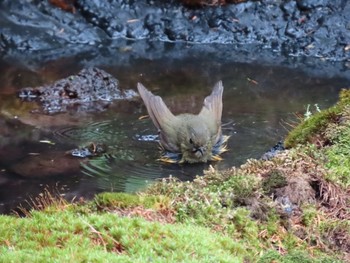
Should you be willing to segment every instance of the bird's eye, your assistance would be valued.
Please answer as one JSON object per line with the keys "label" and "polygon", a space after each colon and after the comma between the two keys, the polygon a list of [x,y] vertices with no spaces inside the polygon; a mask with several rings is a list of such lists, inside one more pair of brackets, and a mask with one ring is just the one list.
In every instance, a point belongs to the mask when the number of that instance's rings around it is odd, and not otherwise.
{"label": "bird's eye", "polygon": [[191,144],[193,144],[193,141],[190,137],[189,142]]}

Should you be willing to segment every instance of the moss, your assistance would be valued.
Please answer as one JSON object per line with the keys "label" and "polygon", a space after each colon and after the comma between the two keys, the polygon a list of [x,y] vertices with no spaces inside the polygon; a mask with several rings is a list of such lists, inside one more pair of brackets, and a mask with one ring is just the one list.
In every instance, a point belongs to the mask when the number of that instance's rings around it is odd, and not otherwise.
{"label": "moss", "polygon": [[344,188],[348,188],[350,185],[350,158],[349,160],[350,152],[350,148],[348,144],[344,145],[339,145],[333,146],[326,150],[326,154],[328,158],[328,162],[327,162],[326,166],[329,170],[327,177],[327,179],[340,185]]}
{"label": "moss", "polygon": [[248,242],[256,248],[260,247],[260,243],[258,238],[259,234],[259,230],[258,223],[249,217],[250,211],[244,208],[236,208],[230,216],[230,220],[231,220],[234,226],[235,230],[234,234],[238,237]]}
{"label": "moss", "polygon": [[317,208],[313,205],[307,205],[302,208],[303,212],[302,217],[302,223],[306,226],[311,226],[314,222],[314,221],[318,214]]}
{"label": "moss", "polygon": [[290,148],[294,147],[299,144],[304,144],[308,142],[312,142],[318,139],[323,140],[323,134],[328,124],[335,121],[340,113],[339,107],[333,107],[329,109],[319,112],[307,119],[303,121],[288,134],[284,142],[285,148]]}
{"label": "moss", "polygon": [[346,188],[350,186],[350,158],[349,160],[350,152],[350,144],[349,146],[350,138],[350,105],[344,107],[341,118],[341,122],[337,125],[330,125],[326,131],[327,136],[332,143],[329,147],[325,148],[323,151],[327,159],[326,166],[329,170],[328,174],[327,179],[339,184],[343,187]]}
{"label": "moss", "polygon": [[163,224],[156,222],[149,222],[140,218],[133,218],[119,217],[111,213],[98,214],[94,213],[82,216],[71,211],[60,211],[50,214],[33,211],[31,217],[25,218],[19,218],[0,216],[0,262],[27,262],[29,257],[31,262],[152,262],[242,262],[244,257],[248,255],[244,245],[226,236],[221,235],[203,227],[191,225],[173,224]]}
{"label": "moss", "polygon": [[146,208],[157,208],[167,206],[169,199],[164,197],[160,195],[156,196],[148,195],[150,196],[144,196],[132,194],[124,193],[110,193],[109,192],[98,194],[95,198],[95,202],[98,207],[103,207],[126,208],[130,208],[138,206],[142,206]]}
{"label": "moss", "polygon": [[269,194],[273,193],[274,189],[283,187],[287,185],[287,181],[283,173],[283,172],[280,171],[276,169],[270,172],[263,181],[262,184],[262,188],[264,192],[264,193]]}
{"label": "moss", "polygon": [[333,123],[337,123],[344,109],[350,105],[350,90],[344,89],[340,93],[338,103],[334,106],[326,110],[319,112],[307,119],[303,121],[291,131],[290,131],[285,140],[284,144],[286,148],[290,148],[294,147],[298,144],[304,144],[308,142],[314,142],[318,140],[324,140],[325,131],[328,126]]}
{"label": "moss", "polygon": [[340,92],[338,105],[342,107],[349,105],[350,105],[350,90],[348,89],[342,89]]}

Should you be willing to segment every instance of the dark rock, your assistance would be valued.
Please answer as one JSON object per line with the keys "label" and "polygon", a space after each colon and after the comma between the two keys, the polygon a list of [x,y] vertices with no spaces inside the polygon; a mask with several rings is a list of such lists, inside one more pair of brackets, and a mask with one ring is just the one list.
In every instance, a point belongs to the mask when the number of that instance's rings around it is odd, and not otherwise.
{"label": "dark rock", "polygon": [[[349,38],[350,2],[342,0],[329,0],[249,1],[237,4],[228,4],[224,6],[203,6],[199,8],[189,8],[184,6],[177,0],[162,1],[154,0],[125,1],[121,0],[111,1],[104,0],[94,1],[75,1],[74,13],[67,12],[50,4],[46,1],[27,1],[23,0],[15,1],[5,0],[0,3],[0,48],[7,53],[22,50],[72,50],[87,45],[93,45],[116,46],[113,40],[122,38],[135,39],[143,39],[167,41],[183,41],[197,43],[209,43],[234,44],[239,49],[244,51],[246,45],[260,45],[265,48],[272,48],[274,52],[278,51],[293,56],[309,56],[322,57],[328,60],[337,61],[345,61],[350,59],[349,52],[344,51],[344,46],[349,44]],[[327,38],[334,39],[334,44],[326,48],[327,43],[313,39],[313,34],[319,30],[317,39]],[[313,43],[313,51],[305,49],[305,43]]]}
{"label": "dark rock", "polygon": [[161,36],[163,31],[162,29],[164,26],[164,24],[160,17],[153,14],[148,14],[145,18],[145,19],[144,25],[149,32],[151,32],[150,38],[156,38]]}
{"label": "dark rock", "polygon": [[170,41],[187,41],[189,40],[189,36],[188,27],[185,26],[181,20],[172,20],[174,21],[170,21],[166,24],[168,24],[165,29],[165,33]]}
{"label": "dark rock", "polygon": [[59,80],[52,84],[34,88],[24,88],[20,90],[18,96],[24,100],[37,100],[41,102],[43,108],[43,112],[50,113],[64,112],[69,110],[82,111],[102,111],[112,100],[119,99],[131,99],[137,96],[136,92],[129,90],[121,91],[119,88],[118,80],[109,74],[97,68],[88,68],[81,71],[76,75],[69,76],[68,78]]}
{"label": "dark rock", "polygon": [[31,2],[20,0],[15,2],[5,0],[0,3],[0,24],[2,25],[0,30],[1,44],[4,48],[15,48],[29,50],[41,50],[58,48],[70,44],[93,44],[100,43],[106,39],[100,28],[94,28],[89,24],[87,24],[84,18],[77,14],[73,14],[54,7],[46,1],[35,1]]}
{"label": "dark rock", "polygon": [[107,149],[107,146],[103,143],[91,143],[89,145],[71,150],[65,153],[74,157],[84,158],[100,156],[105,153],[106,153]]}
{"label": "dark rock", "polygon": [[306,36],[306,33],[302,30],[301,29],[296,27],[296,25],[288,24],[286,30],[285,34],[290,37],[294,38],[298,38]]}
{"label": "dark rock", "polygon": [[143,25],[143,21],[137,20],[132,20],[134,21],[129,21],[128,25],[127,23],[126,36],[128,38],[134,39],[137,38],[144,38],[148,37],[149,32],[145,29]]}
{"label": "dark rock", "polygon": [[[297,11],[296,6],[296,2],[294,1],[287,1],[281,4],[281,8],[285,15],[286,16],[293,16],[293,14]],[[288,19],[288,17],[285,18]]]}
{"label": "dark rock", "polygon": [[304,10],[309,10],[313,9],[317,7],[322,7],[326,6],[329,1],[327,0],[297,0],[297,5],[299,9]]}
{"label": "dark rock", "polygon": [[264,160],[269,160],[273,158],[277,154],[284,150],[285,150],[284,146],[282,141],[279,142],[273,147],[268,151],[262,155],[261,159]]}

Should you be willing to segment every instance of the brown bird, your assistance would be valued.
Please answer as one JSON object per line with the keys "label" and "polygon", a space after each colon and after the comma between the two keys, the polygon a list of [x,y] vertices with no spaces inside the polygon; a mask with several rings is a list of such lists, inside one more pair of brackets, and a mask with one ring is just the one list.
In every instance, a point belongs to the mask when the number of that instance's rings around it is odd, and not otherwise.
{"label": "brown bird", "polygon": [[221,160],[220,154],[227,151],[226,144],[229,137],[222,135],[221,128],[221,119],[223,106],[222,101],[223,88],[222,81],[219,81],[214,87],[211,94],[205,98],[203,107],[197,115],[188,113],[173,115],[163,101],[161,97],[154,95],[149,91],[140,83],[138,83],[138,91],[145,104],[150,117],[158,130],[160,140],[160,144],[164,152],[159,160],[172,163],[185,163],[183,162],[194,163]]}

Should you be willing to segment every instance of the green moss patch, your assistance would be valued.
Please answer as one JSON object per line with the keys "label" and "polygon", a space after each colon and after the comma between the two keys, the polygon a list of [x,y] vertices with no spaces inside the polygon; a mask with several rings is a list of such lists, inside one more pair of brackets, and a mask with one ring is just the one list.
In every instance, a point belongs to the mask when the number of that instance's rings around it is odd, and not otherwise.
{"label": "green moss patch", "polygon": [[304,144],[308,142],[317,143],[322,146],[328,143],[328,139],[325,135],[325,131],[329,125],[334,124],[334,123],[338,124],[345,107],[348,107],[350,99],[350,91],[345,89],[341,91],[339,98],[339,102],[334,106],[326,110],[319,112],[307,119],[303,121],[298,125],[289,133],[284,142],[286,148],[294,147],[298,144]]}
{"label": "green moss patch", "polygon": [[123,193],[101,193],[96,196],[94,200],[98,207],[103,207],[103,208],[107,207],[120,208],[130,208],[138,206],[142,206],[146,208],[158,208],[164,206],[168,206],[168,202],[167,198],[160,196],[146,196]]}
{"label": "green moss patch", "polygon": [[33,212],[30,218],[18,218],[6,216],[0,216],[0,227],[1,231],[0,240],[0,262],[28,262],[28,258],[32,262],[145,262],[149,261],[160,262],[240,262],[247,253],[243,245],[229,237],[221,235],[199,226],[178,224],[167,225],[156,222],[151,223],[141,218],[133,218],[121,217],[112,213],[81,215],[68,210],[55,213]]}

